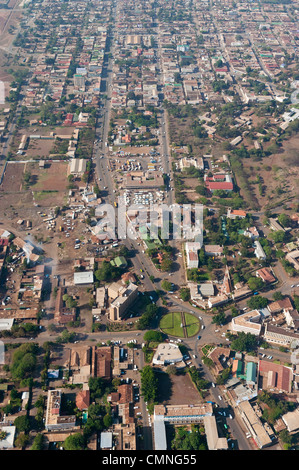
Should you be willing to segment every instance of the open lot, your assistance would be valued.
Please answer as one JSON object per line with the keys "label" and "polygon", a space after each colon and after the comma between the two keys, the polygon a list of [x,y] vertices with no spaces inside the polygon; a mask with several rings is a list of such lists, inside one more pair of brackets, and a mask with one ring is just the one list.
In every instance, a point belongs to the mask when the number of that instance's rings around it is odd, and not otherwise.
{"label": "open lot", "polygon": [[259,175],[263,189],[260,195],[259,185],[254,183],[250,185],[260,207],[264,209],[268,206],[274,207],[279,206],[282,210],[284,203],[293,203],[296,198],[298,202],[299,190],[299,168],[298,155],[299,137],[295,136],[283,143],[282,149],[279,152],[268,157],[264,158],[260,162],[254,163],[250,161],[243,160],[244,169],[248,175],[248,179],[252,182],[256,180]]}
{"label": "open lot", "polygon": [[199,393],[196,389],[192,383],[190,378],[188,374],[180,374],[170,376],[165,373],[160,373],[162,374],[157,374],[159,379],[159,388],[160,394],[159,399],[159,403],[172,405],[189,404],[195,404],[201,402],[201,398]]}

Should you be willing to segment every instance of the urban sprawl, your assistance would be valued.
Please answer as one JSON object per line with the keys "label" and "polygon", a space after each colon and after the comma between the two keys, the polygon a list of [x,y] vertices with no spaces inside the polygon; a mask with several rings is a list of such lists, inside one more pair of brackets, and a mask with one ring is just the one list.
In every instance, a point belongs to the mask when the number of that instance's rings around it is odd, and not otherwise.
{"label": "urban sprawl", "polygon": [[[0,449],[39,450],[103,450],[116,451],[285,450],[299,449],[299,55],[299,0],[200,0],[3,0],[0,6],[0,130],[0,416]],[[200,226],[201,237],[189,237],[191,228]],[[203,209],[201,224],[195,207]],[[106,219],[115,221],[115,231]],[[182,233],[174,238],[173,229]],[[169,236],[164,237],[167,222]]]}

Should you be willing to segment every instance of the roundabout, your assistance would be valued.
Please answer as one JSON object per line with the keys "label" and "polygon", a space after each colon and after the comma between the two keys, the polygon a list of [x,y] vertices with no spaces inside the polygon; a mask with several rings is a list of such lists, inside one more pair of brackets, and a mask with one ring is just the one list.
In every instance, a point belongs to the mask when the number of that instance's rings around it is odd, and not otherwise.
{"label": "roundabout", "polygon": [[178,338],[189,338],[195,336],[199,331],[201,326],[200,321],[196,316],[190,313],[182,312],[169,312],[161,318],[159,326],[160,330],[164,333],[170,336],[174,336]]}

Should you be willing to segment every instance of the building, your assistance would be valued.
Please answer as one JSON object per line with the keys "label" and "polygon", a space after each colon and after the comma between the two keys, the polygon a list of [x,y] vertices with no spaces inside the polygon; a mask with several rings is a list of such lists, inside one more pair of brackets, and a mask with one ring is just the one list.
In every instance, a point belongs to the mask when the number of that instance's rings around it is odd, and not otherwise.
{"label": "building", "polygon": [[153,365],[159,365],[166,366],[170,364],[174,364],[178,368],[187,366],[186,365],[183,359],[183,355],[180,350],[177,344],[171,343],[160,343],[157,348],[155,353],[153,357]]}
{"label": "building", "polygon": [[242,218],[242,219],[246,217],[247,213],[245,211],[241,210],[234,210],[230,208],[229,208],[227,212],[227,217],[231,219]]}
{"label": "building", "polygon": [[212,257],[222,256],[223,252],[223,247],[219,245],[206,245],[204,246],[205,254],[208,256],[214,256]]}
{"label": "building", "polygon": [[136,450],[136,426],[134,423],[122,424],[124,423],[113,424],[113,432],[114,438],[115,450]]}
{"label": "building", "polygon": [[60,415],[61,401],[62,394],[61,390],[55,389],[57,390],[49,390],[48,392],[47,407],[46,412],[45,427],[47,431],[65,430],[72,429],[76,426],[76,415],[65,416]]}
{"label": "building", "polygon": [[290,347],[294,344],[294,345],[298,344],[299,338],[299,334],[294,332],[289,329],[282,328],[277,326],[271,325],[267,323],[265,325],[264,337],[265,341],[281,346]]}
{"label": "building", "polygon": [[201,248],[202,245],[201,242],[186,242],[185,245],[186,257],[187,269],[189,269],[198,268],[199,260],[198,256],[198,252]]}
{"label": "building", "polygon": [[206,416],[212,416],[213,412],[212,404],[208,403],[202,403],[204,404],[184,405],[156,405],[154,408],[154,444],[155,450],[167,450],[166,427],[167,424],[177,425],[196,424],[203,423]]}
{"label": "building", "polygon": [[100,441],[100,446],[101,450],[111,450],[113,446],[113,433],[111,432],[107,432],[101,432]]}
{"label": "building", "polygon": [[110,380],[112,376],[112,350],[110,346],[106,347],[92,347],[91,368],[91,372],[92,376],[99,377],[105,380]]}
{"label": "building", "polygon": [[206,177],[205,180],[205,184],[207,189],[212,193],[217,190],[229,191],[233,191],[234,187],[232,179],[230,175],[214,175],[211,177]]}
{"label": "building", "polygon": [[266,283],[271,284],[269,283],[273,283],[277,280],[276,279],[273,275],[270,269],[266,267],[262,268],[257,271],[256,272],[256,277],[260,278],[261,279]]}
{"label": "building", "polygon": [[282,415],[282,419],[286,426],[289,433],[293,434],[298,432],[299,428],[299,410],[297,407],[294,411],[286,413],[287,414]]}
{"label": "building", "polygon": [[219,437],[218,432],[216,418],[215,416],[205,416],[203,421],[204,423],[205,432],[207,440],[208,448],[210,450],[227,450],[228,448],[228,444],[227,439],[223,437]]}
{"label": "building", "polygon": [[269,219],[270,228],[274,231],[285,231],[285,229],[278,223],[276,219],[270,218]]}
{"label": "building", "polygon": [[233,332],[241,332],[250,333],[258,337],[261,333],[262,325],[262,313],[258,310],[252,310],[252,311],[244,313],[233,318],[232,318],[229,329]]}
{"label": "building", "polygon": [[239,411],[244,422],[248,430],[252,436],[254,440],[260,449],[270,446],[272,443],[272,441],[269,434],[270,430],[266,430],[266,428],[262,423],[254,408],[249,401],[243,400],[245,401],[240,402],[238,406]]}
{"label": "building", "polygon": [[12,426],[0,425],[0,434],[1,432],[5,433],[5,438],[0,440],[0,450],[12,449],[14,446],[14,442],[16,430],[16,426]]}
{"label": "building", "polygon": [[180,159],[178,164],[180,169],[183,170],[186,168],[194,167],[197,169],[204,170],[204,162],[202,157],[195,158],[193,157],[184,157]]}
{"label": "building", "polygon": [[266,255],[259,241],[257,240],[254,241],[255,252],[254,250],[255,256],[259,259],[264,260],[266,259]]}
{"label": "building", "polygon": [[260,360],[258,366],[258,383],[259,387],[265,390],[276,391],[280,392],[291,393],[292,389],[293,372],[292,368],[281,364],[276,364],[272,362],[264,360]]}
{"label": "building", "polygon": [[137,297],[138,293],[138,286],[130,282],[128,286],[125,286],[121,283],[116,282],[108,287],[108,296],[111,300],[109,312],[109,319],[112,321],[118,321],[122,319],[127,310]]}
{"label": "building", "polygon": [[93,271],[84,271],[82,272],[78,272],[74,273],[74,278],[73,278],[75,286],[85,285],[89,285],[93,284],[94,280]]}
{"label": "building", "polygon": [[81,390],[76,396],[76,406],[80,411],[87,410],[90,404],[90,390]]}
{"label": "building", "polygon": [[81,177],[86,172],[87,164],[87,160],[85,159],[72,158],[70,162],[68,168],[68,174],[77,177]]}
{"label": "building", "polygon": [[290,262],[294,267],[295,269],[299,271],[299,250],[294,250],[286,255],[286,260]]}
{"label": "building", "polygon": [[77,90],[81,91],[85,91],[85,77],[83,75],[79,74],[75,74],[74,77],[74,88]]}

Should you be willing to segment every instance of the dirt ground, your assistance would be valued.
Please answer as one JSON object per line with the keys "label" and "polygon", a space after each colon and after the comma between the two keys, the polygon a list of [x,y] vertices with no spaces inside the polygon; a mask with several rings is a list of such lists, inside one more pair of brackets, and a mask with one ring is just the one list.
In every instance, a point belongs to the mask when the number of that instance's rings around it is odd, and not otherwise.
{"label": "dirt ground", "polygon": [[23,174],[24,172],[25,164],[19,163],[21,164],[9,163],[8,164],[6,168],[5,174],[2,185],[0,187],[0,191],[8,192],[15,191],[20,191],[22,187]]}
{"label": "dirt ground", "polygon": [[[168,374],[164,373],[162,374],[158,374],[159,380],[159,389],[160,391],[159,402],[163,404],[175,405],[184,403],[185,404],[195,404],[201,402],[201,398],[199,393],[195,387],[192,383],[190,378],[188,374],[182,375],[184,374],[173,375],[169,376]],[[166,391],[164,394],[164,390]]]}
{"label": "dirt ground", "polygon": [[[298,201],[299,195],[299,164],[298,157],[299,137],[295,136],[283,144],[281,151],[266,158],[259,162],[247,161],[243,161],[244,166],[249,176],[250,182],[255,181],[258,175],[262,178],[263,194],[260,196],[258,184],[251,184],[252,190],[261,208],[264,209],[270,205],[274,207],[279,206],[282,211],[284,203],[288,205]],[[281,188],[282,192],[278,192],[278,188]]]}
{"label": "dirt ground", "polygon": [[31,163],[27,165],[27,169],[31,172],[33,179],[37,182],[30,187],[34,191],[54,191],[65,192],[68,182],[67,177],[67,173],[68,163],[64,162],[56,162],[54,163],[48,163],[45,165],[45,169],[39,169],[38,165]]}

